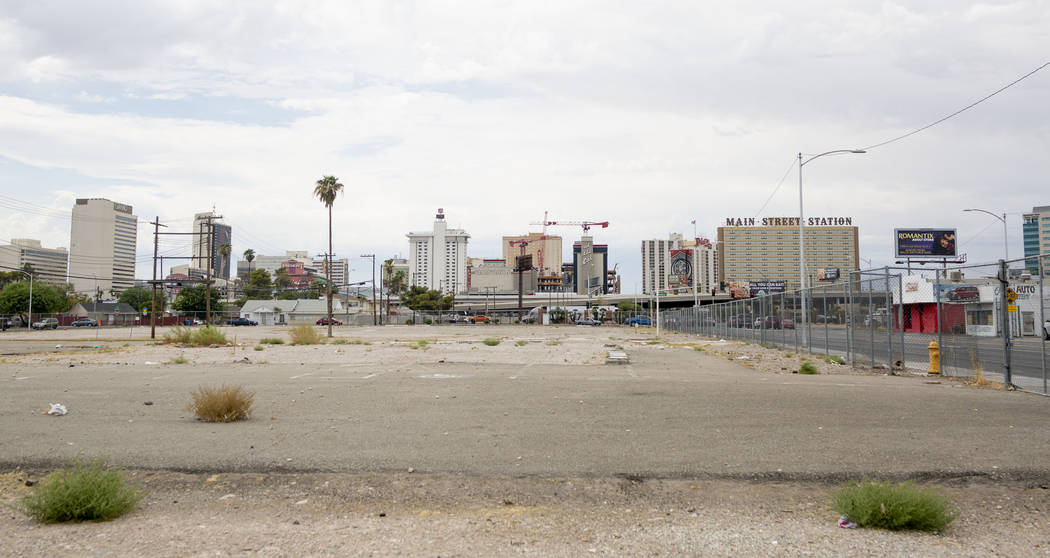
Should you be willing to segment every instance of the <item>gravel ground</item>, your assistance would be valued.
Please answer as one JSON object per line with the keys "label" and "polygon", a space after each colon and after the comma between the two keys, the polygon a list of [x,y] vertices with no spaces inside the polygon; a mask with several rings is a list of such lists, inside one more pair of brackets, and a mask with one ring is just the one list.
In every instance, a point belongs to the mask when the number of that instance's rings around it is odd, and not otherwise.
{"label": "gravel ground", "polygon": [[[961,509],[961,517],[942,534],[928,534],[839,529],[827,495],[834,482],[749,480],[706,475],[647,478],[602,475],[582,476],[487,474],[355,471],[337,473],[256,471],[187,473],[159,470],[131,470],[128,475],[148,492],[136,511],[112,522],[40,526],[13,508],[29,490],[24,480],[43,478],[47,470],[12,468],[0,472],[0,501],[8,506],[0,519],[0,554],[12,556],[252,556],[487,556],[522,554],[549,556],[613,555],[620,556],[1043,556],[1050,555],[1050,493],[1044,475],[1020,480],[986,476],[942,476],[926,484],[939,487]],[[567,327],[525,328],[502,326],[339,328],[336,332],[347,344],[297,347],[283,346],[252,350],[261,337],[288,337],[282,328],[225,328],[233,343],[223,348],[191,348],[151,344],[145,331],[102,330],[97,340],[75,330],[0,336],[3,368],[15,383],[57,365],[104,367],[115,365],[158,366],[171,373],[186,365],[167,364],[182,356],[192,364],[212,366],[244,361],[302,365],[346,361],[369,366],[409,366],[415,363],[600,365],[612,347],[636,352],[695,351],[773,376],[796,372],[800,357],[756,345],[667,334],[658,339],[647,329]],[[816,360],[825,375],[883,375],[886,371],[865,371]],[[481,344],[487,336],[502,339],[496,347]],[[18,459],[0,446],[0,459]]]}
{"label": "gravel ground", "polygon": [[[952,498],[963,514],[942,534],[840,529],[827,497],[832,485],[804,483],[604,478],[517,478],[411,474],[359,475],[337,474],[190,474],[136,471],[129,476],[149,492],[135,512],[111,522],[42,526],[13,511],[0,518],[0,530],[5,556],[89,555],[94,556],[492,556],[514,554],[546,556],[953,556],[1050,556],[1050,489],[1035,485],[947,480],[939,483],[942,492]],[[9,504],[28,491],[21,479],[36,478],[36,473],[18,471],[0,475],[0,500]]]}

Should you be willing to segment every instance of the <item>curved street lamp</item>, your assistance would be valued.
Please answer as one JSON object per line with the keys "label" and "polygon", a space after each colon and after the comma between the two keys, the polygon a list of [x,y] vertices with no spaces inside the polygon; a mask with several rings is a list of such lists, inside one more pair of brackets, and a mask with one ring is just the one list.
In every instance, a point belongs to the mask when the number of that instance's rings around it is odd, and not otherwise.
{"label": "curved street lamp", "polygon": [[800,268],[800,280],[802,299],[802,345],[806,347],[808,321],[806,303],[806,275],[803,203],[803,185],[802,170],[805,165],[814,160],[828,155],[839,154],[865,154],[866,150],[856,149],[838,149],[814,155],[803,161],[803,153],[798,153],[799,165],[799,246]]}
{"label": "curved street lamp", "polygon": [[983,209],[969,208],[971,209],[964,209],[963,212],[980,212],[988,214],[1003,222],[1004,229],[1004,260],[1009,262],[1008,251],[1008,243],[1007,226],[1006,213],[1004,212],[1001,216],[999,215]]}

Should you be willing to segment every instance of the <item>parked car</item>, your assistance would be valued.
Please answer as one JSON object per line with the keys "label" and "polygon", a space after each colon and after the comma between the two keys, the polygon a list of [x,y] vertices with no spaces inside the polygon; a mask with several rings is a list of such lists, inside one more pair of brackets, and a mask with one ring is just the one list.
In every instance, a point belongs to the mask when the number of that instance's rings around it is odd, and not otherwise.
{"label": "parked car", "polygon": [[583,318],[575,320],[575,325],[596,326],[600,326],[602,322],[599,320],[592,318]]}
{"label": "parked car", "polygon": [[742,314],[730,316],[728,323],[728,327],[739,328],[750,328],[753,326],[753,322],[749,315]]}
{"label": "parked car", "polygon": [[72,322],[71,326],[79,328],[80,327],[97,327],[99,322],[91,318],[83,317],[85,318],[80,318]]}
{"label": "parked car", "polygon": [[[325,326],[329,325],[328,319],[327,317],[323,317],[316,321],[316,325],[320,325]],[[333,317],[331,321],[331,325],[343,325],[341,321]],[[255,322],[250,325],[257,325]]]}
{"label": "parked car", "polygon": [[1047,319],[1044,323],[1043,328],[1044,326],[1044,339],[1046,340],[1050,340],[1050,319]]}
{"label": "parked car", "polygon": [[54,318],[45,318],[31,324],[32,329],[57,329],[59,325],[58,319]]}
{"label": "parked car", "polygon": [[488,323],[491,319],[487,316],[478,314],[478,315],[469,316],[467,319],[469,323],[473,324],[478,323]]}
{"label": "parked car", "polygon": [[258,322],[245,318],[241,317],[241,318],[232,319],[227,321],[226,324],[232,326],[257,326]]}
{"label": "parked car", "polygon": [[947,297],[949,301],[975,301],[979,299],[979,289],[975,286],[960,286],[948,292]]}
{"label": "parked car", "polygon": [[640,315],[628,319],[625,324],[629,326],[652,326],[649,316]]}
{"label": "parked car", "polygon": [[784,329],[795,329],[795,324],[794,319],[786,318],[781,321],[781,327]]}
{"label": "parked car", "polygon": [[781,321],[779,317],[775,316],[758,317],[754,322],[754,327],[764,329],[781,329]]}

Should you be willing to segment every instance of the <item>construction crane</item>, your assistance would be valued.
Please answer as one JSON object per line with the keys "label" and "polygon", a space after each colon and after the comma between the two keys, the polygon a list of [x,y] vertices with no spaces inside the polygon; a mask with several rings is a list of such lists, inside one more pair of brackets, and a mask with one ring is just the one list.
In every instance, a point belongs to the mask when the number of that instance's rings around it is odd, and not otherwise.
{"label": "construction crane", "polygon": [[[533,222],[529,225],[541,225],[545,227],[550,226],[581,226],[585,234],[589,231],[592,226],[598,226],[601,228],[606,228],[610,225],[608,221],[603,222],[589,221],[554,221],[545,219],[543,222]],[[545,228],[543,233],[546,234]]]}

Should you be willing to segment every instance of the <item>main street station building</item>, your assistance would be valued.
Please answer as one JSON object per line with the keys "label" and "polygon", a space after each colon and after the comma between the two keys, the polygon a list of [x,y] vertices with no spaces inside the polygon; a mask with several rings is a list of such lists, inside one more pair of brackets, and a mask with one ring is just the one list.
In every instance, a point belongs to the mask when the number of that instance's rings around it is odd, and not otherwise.
{"label": "main street station building", "polygon": [[[768,217],[763,218],[726,218],[725,225],[717,229],[718,245],[719,279],[727,284],[748,282],[783,281],[785,290],[800,289],[799,256],[799,217]],[[849,271],[859,269],[858,230],[850,217],[807,217],[805,225],[805,253],[808,286],[819,285],[818,275],[822,278],[832,276],[836,269],[844,278]]]}

